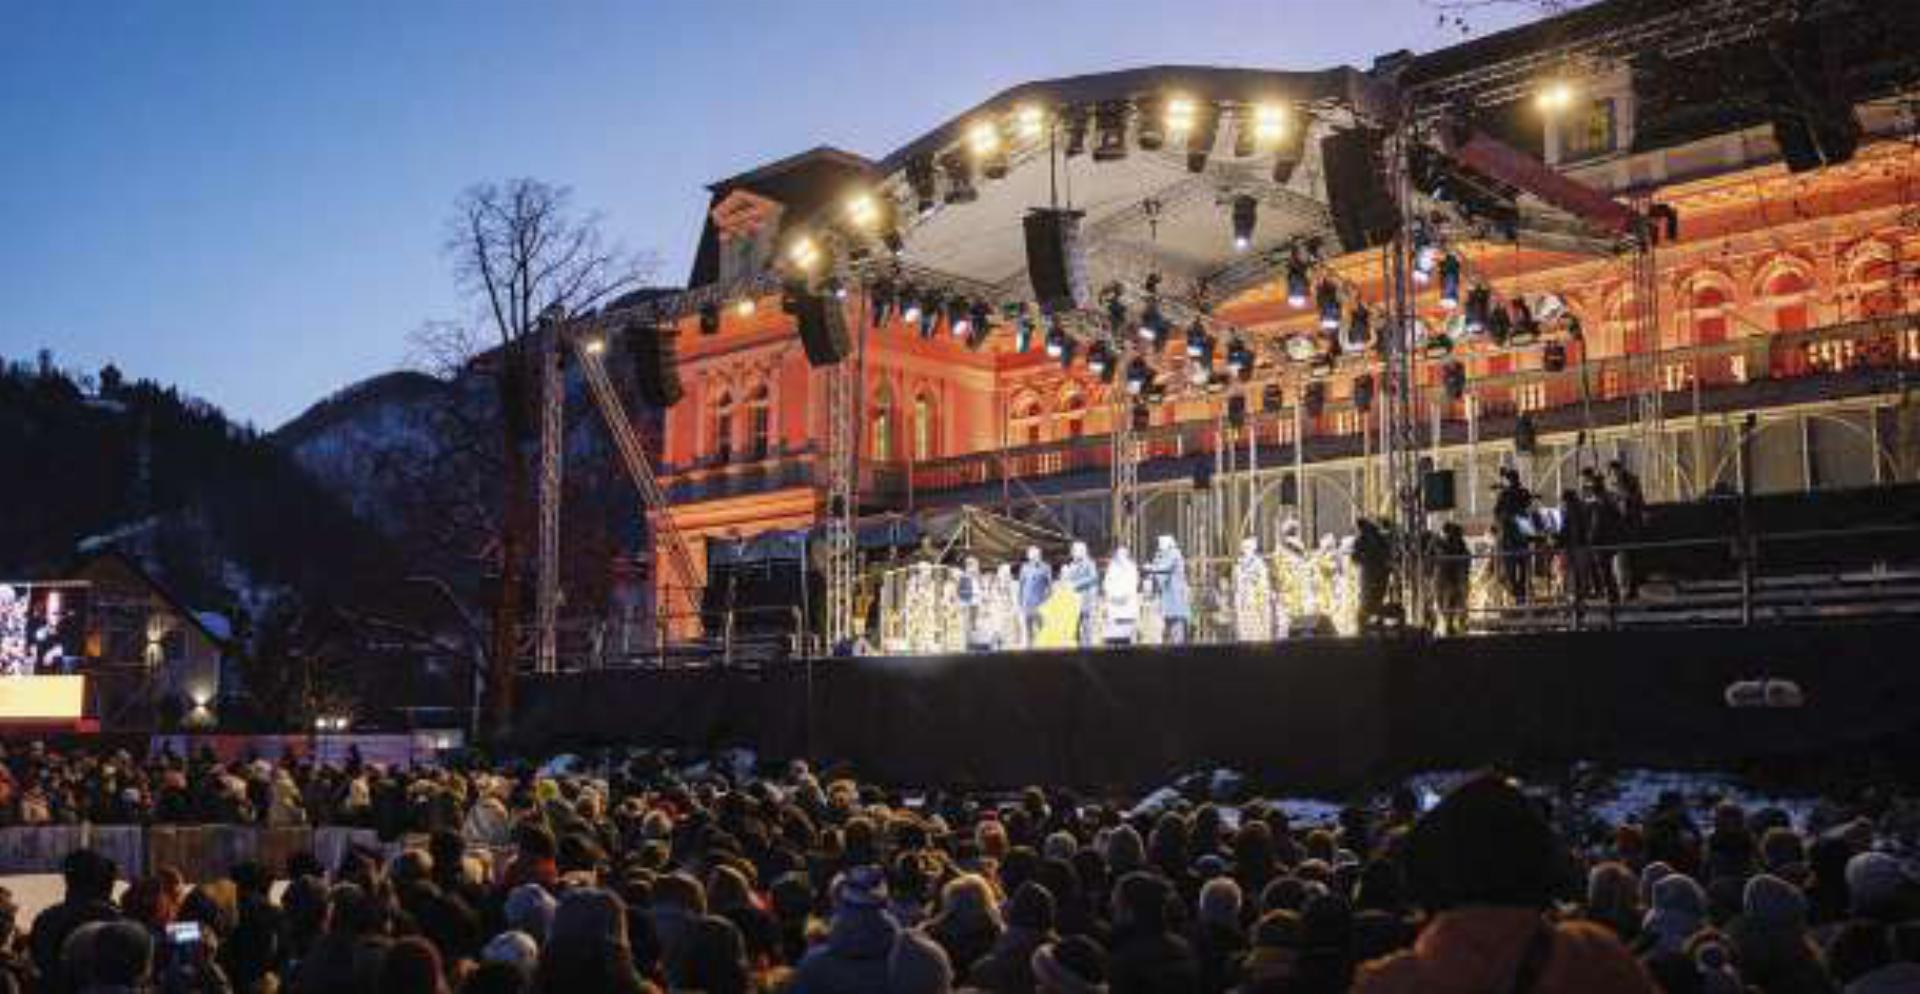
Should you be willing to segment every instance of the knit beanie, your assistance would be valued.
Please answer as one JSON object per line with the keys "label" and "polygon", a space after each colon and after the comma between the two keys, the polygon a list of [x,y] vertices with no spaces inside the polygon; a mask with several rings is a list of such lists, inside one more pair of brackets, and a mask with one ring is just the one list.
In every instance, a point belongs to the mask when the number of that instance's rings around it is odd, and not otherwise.
{"label": "knit beanie", "polygon": [[881,867],[869,864],[851,868],[840,875],[834,882],[832,893],[836,910],[877,909],[886,907],[888,903],[888,893],[885,875]]}
{"label": "knit beanie", "polygon": [[1510,782],[1491,776],[1475,779],[1456,789],[1417,822],[1408,839],[1405,872],[1413,899],[1431,912],[1467,905],[1547,908],[1567,872],[1566,858],[1553,832],[1531,802]]}

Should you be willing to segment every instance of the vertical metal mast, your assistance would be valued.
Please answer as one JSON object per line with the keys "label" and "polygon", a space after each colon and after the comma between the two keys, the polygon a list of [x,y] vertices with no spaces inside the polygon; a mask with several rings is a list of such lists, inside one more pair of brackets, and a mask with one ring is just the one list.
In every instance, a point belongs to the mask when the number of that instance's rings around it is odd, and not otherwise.
{"label": "vertical metal mast", "polygon": [[856,563],[855,523],[857,516],[856,490],[859,432],[860,364],[863,358],[868,316],[861,314],[860,353],[829,368],[827,375],[827,463],[826,580],[827,603],[825,624],[828,653],[858,636],[855,607]]}
{"label": "vertical metal mast", "polygon": [[[1632,263],[1632,320],[1639,353],[1630,363],[1638,381],[1635,409],[1641,452],[1638,472],[1654,489],[1648,499],[1675,499],[1679,492],[1677,463],[1664,455],[1664,376],[1659,329],[1658,265],[1651,225],[1642,225]],[[1643,197],[1636,200],[1635,211],[1643,218],[1647,216],[1648,201]]]}
{"label": "vertical metal mast", "polygon": [[1419,466],[1421,448],[1415,358],[1419,349],[1417,303],[1410,281],[1410,237],[1414,227],[1409,167],[1416,117],[1410,106],[1399,107],[1400,116],[1386,142],[1386,179],[1402,215],[1396,236],[1388,248],[1383,276],[1391,318],[1384,332],[1387,347],[1383,365],[1388,411],[1381,442],[1397,519],[1396,565],[1404,623],[1411,627],[1425,622],[1425,518]]}
{"label": "vertical metal mast", "polygon": [[561,342],[564,318],[543,319],[538,349],[541,415],[540,454],[537,500],[537,559],[535,672],[546,674],[557,671],[557,623],[559,592],[560,518],[565,396]]}
{"label": "vertical metal mast", "polygon": [[1132,407],[1126,390],[1110,388],[1111,423],[1111,474],[1112,496],[1110,540],[1115,547],[1123,544],[1137,550],[1140,544],[1138,532],[1138,479],[1139,443],[1133,430]]}

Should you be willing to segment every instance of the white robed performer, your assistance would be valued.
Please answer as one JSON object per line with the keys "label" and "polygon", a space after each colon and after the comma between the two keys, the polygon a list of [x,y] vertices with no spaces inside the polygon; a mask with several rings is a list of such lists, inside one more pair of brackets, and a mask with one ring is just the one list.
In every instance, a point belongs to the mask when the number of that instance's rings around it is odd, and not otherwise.
{"label": "white robed performer", "polygon": [[1077,541],[1072,543],[1069,562],[1060,570],[1059,581],[1067,585],[1079,598],[1079,620],[1077,640],[1081,646],[1092,645],[1095,639],[1094,622],[1101,581],[1098,566],[1092,559],[1086,543]]}
{"label": "white robed performer", "polygon": [[1125,546],[1117,546],[1100,584],[1106,608],[1104,637],[1107,645],[1130,644],[1134,639],[1140,612],[1140,571]]}
{"label": "white robed performer", "polygon": [[1275,611],[1277,638],[1289,638],[1294,617],[1306,615],[1313,596],[1314,572],[1312,566],[1312,557],[1304,544],[1300,522],[1294,518],[1289,518],[1281,524],[1279,543],[1275,553]]}
{"label": "white robed performer", "polygon": [[941,603],[942,585],[933,565],[922,561],[910,567],[907,576],[902,608],[903,634],[908,652],[915,654],[930,654],[942,651],[942,616],[945,612],[945,605]]}
{"label": "white robed performer", "polygon": [[1258,539],[1250,536],[1242,539],[1240,555],[1233,566],[1232,579],[1234,619],[1233,628],[1235,638],[1242,642],[1263,642],[1272,639],[1274,614],[1271,581],[1267,565],[1258,552]]}
{"label": "white robed performer", "polygon": [[978,651],[992,648],[992,630],[986,623],[984,614],[988,592],[986,578],[976,557],[967,556],[956,586],[956,602],[960,609],[964,631],[965,648],[970,651]]}

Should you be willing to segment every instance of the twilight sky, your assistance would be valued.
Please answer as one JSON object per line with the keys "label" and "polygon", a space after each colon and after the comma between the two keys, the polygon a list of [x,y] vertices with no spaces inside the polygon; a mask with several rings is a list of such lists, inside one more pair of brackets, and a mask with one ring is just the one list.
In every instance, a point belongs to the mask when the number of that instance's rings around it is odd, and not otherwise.
{"label": "twilight sky", "polygon": [[[110,359],[130,373],[174,383],[266,428],[277,425],[336,388],[404,363],[409,332],[426,320],[465,317],[441,244],[454,198],[474,181],[528,175],[574,187],[577,204],[602,211],[615,240],[661,257],[661,282],[684,282],[709,182],[822,143],[877,157],[1010,84],[1160,62],[1298,69],[1355,64],[1400,47],[1428,50],[1460,38],[1425,0],[631,0],[623,3],[580,0],[0,0],[0,302],[0,356],[23,360],[45,345],[62,365],[91,369]],[[1487,33],[1526,16],[1521,3],[1473,12],[1473,30]]]}

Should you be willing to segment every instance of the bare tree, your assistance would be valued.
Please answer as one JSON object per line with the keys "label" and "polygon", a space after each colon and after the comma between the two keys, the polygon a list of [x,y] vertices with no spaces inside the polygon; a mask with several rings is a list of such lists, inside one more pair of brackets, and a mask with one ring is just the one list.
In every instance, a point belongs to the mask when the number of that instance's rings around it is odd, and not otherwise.
{"label": "bare tree", "polygon": [[1530,12],[1542,17],[1560,14],[1585,6],[1593,0],[1423,0],[1427,6],[1437,11],[1439,26],[1455,28],[1463,35],[1473,32],[1472,15],[1483,11],[1514,10]]}
{"label": "bare tree", "polygon": [[476,304],[478,322],[496,346],[470,365],[491,378],[495,394],[500,461],[497,542],[493,556],[497,579],[490,614],[487,686],[488,732],[504,734],[512,712],[514,665],[518,652],[526,567],[535,514],[532,485],[538,438],[538,332],[544,315],[569,320],[588,313],[624,291],[638,287],[650,268],[644,259],[608,245],[602,234],[600,215],[575,211],[569,191],[537,180],[519,179],[474,186],[459,199],[446,242],[460,286]]}

